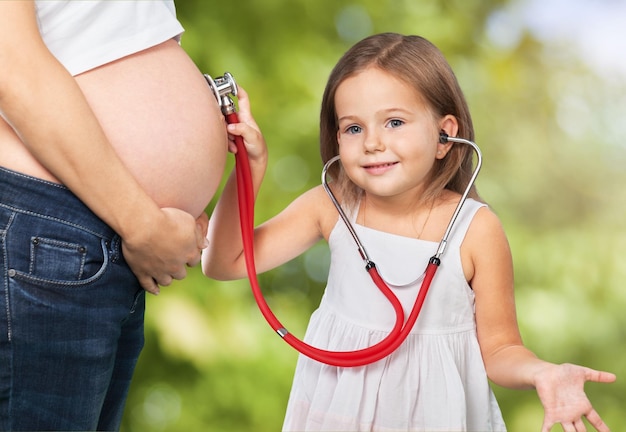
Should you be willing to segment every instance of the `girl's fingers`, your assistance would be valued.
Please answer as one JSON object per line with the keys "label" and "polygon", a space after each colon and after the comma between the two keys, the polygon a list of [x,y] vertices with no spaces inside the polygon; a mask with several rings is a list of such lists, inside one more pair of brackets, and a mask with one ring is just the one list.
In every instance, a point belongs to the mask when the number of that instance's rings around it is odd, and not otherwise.
{"label": "girl's fingers", "polygon": [[239,110],[239,117],[241,122],[248,122],[252,120],[251,114],[250,103],[248,95],[246,91],[240,86],[238,86],[237,98]]}
{"label": "girl's fingers", "polygon": [[599,415],[595,410],[596,409],[593,409],[585,416],[590,424],[599,432],[610,432],[609,428],[604,422]]}
{"label": "girl's fingers", "polygon": [[574,423],[575,431],[578,432],[586,432],[587,430],[582,418],[575,422]]}

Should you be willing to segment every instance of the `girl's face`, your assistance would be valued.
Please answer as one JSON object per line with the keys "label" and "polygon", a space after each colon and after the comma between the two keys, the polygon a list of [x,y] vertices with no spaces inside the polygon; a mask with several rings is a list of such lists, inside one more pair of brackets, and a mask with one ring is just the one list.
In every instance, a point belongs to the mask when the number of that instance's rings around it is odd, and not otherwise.
{"label": "girl's face", "polygon": [[339,128],[337,134],[342,165],[352,181],[369,195],[384,197],[416,197],[423,192],[436,159],[443,158],[450,148],[449,144],[438,144],[439,130],[444,129],[453,136],[457,132],[449,130],[452,122],[456,125],[456,120],[451,115],[438,120],[413,88],[386,72],[375,67],[371,67],[346,79],[338,86],[335,97],[335,104]]}

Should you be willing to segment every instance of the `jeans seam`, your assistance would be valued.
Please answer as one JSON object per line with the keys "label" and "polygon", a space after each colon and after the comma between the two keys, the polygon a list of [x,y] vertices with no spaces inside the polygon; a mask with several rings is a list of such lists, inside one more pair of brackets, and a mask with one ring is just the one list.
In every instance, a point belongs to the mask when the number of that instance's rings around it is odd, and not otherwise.
{"label": "jeans seam", "polygon": [[99,237],[107,237],[104,233],[92,230],[85,226],[69,222],[66,220],[38,213],[20,209],[9,206],[0,203],[0,208],[4,208],[14,213],[18,213],[30,216],[41,218],[49,221],[53,221],[59,223],[84,231]]}
{"label": "jeans seam", "polygon": [[12,326],[10,310],[9,280],[8,273],[8,253],[6,245],[6,235],[15,217],[15,213],[12,213],[9,217],[8,221],[2,234],[2,241],[4,245],[2,249],[3,253],[3,269],[2,269],[4,277],[3,276],[5,295],[5,311],[7,322],[7,338],[8,342],[12,342]]}

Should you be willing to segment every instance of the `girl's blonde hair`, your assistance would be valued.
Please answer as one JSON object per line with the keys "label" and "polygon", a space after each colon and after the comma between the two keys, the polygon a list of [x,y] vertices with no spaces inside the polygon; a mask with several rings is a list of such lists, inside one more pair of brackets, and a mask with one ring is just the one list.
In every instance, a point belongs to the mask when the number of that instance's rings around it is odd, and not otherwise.
{"label": "girl's blonde hair", "polygon": [[[440,50],[427,40],[419,36],[406,36],[394,33],[382,33],[365,38],[348,50],[341,58],[330,74],[322,99],[320,126],[320,149],[323,163],[337,155],[340,149],[337,140],[338,123],[335,104],[335,95],[338,87],[346,79],[370,67],[374,67],[391,74],[414,88],[437,117],[441,118],[449,114],[455,116],[459,124],[458,137],[474,141],[474,133],[471,116],[463,93],[453,72]],[[429,184],[421,200],[423,202],[434,198],[445,189],[461,193],[465,190],[472,174],[473,151],[470,146],[462,144],[454,144],[444,159],[436,160]],[[340,164],[333,164],[328,172],[340,189],[345,205],[354,204],[364,192],[348,178]],[[476,190],[473,186],[468,196],[479,199]]]}

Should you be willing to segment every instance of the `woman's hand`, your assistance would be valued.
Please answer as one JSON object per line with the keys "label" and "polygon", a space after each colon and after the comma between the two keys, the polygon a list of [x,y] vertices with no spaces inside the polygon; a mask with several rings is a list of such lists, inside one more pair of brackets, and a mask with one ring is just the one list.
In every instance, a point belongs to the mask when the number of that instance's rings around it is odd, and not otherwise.
{"label": "woman's hand", "polygon": [[142,229],[137,229],[131,238],[123,238],[122,245],[124,257],[144,289],[153,294],[159,294],[159,286],[169,286],[174,279],[182,279],[187,275],[186,267],[196,266],[200,261],[202,249],[209,245],[206,237],[208,225],[208,217],[204,212],[195,220],[191,215],[181,210],[172,208],[163,208],[159,213],[159,218],[143,224]]}
{"label": "woman's hand", "polygon": [[587,381],[606,383],[614,382],[616,377],[613,373],[599,371],[584,367],[571,364],[554,365],[550,364],[541,370],[536,376],[535,387],[545,411],[542,432],[549,432],[554,424],[561,423],[564,432],[586,432],[587,430],[583,421],[583,416],[599,432],[610,432],[609,428],[603,421],[593,407],[584,391],[584,386]]}

